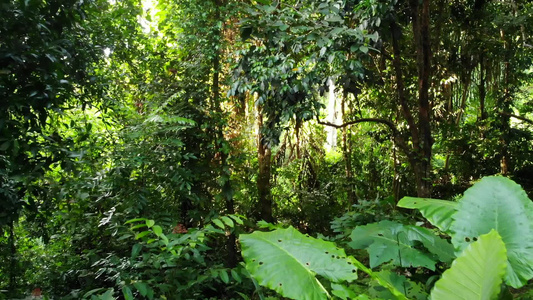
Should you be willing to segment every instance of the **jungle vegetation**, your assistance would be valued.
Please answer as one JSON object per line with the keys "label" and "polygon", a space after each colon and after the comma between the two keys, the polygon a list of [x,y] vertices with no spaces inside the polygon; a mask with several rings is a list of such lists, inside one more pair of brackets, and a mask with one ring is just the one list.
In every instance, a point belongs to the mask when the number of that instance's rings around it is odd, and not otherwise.
{"label": "jungle vegetation", "polygon": [[520,0],[2,0],[0,12],[0,300],[39,297],[49,299],[532,299],[533,281],[533,2]]}

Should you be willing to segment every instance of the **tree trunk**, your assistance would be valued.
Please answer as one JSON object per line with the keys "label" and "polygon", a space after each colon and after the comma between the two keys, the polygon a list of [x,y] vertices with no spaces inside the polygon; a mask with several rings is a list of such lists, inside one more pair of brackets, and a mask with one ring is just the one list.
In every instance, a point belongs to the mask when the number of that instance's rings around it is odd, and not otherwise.
{"label": "tree trunk", "polygon": [[470,87],[471,79],[471,72],[472,71],[468,70],[464,73],[466,73],[466,78],[464,79],[462,95],[461,96],[461,102],[460,104],[458,113],[455,121],[455,125],[460,125],[464,112],[466,108],[467,97],[468,95],[468,91]]}
{"label": "tree trunk", "polygon": [[431,169],[429,165],[430,160],[426,159],[422,159],[422,160],[412,163],[413,171],[415,175],[417,191],[417,197],[430,198],[432,190],[431,173],[430,175]]}
{"label": "tree trunk", "polygon": [[480,119],[478,120],[484,121],[487,117],[487,115],[485,109],[486,87],[485,81],[486,81],[485,75],[484,64],[484,58],[483,51],[480,55],[480,81],[478,89],[479,89],[480,112]]}
{"label": "tree trunk", "polygon": [[431,50],[429,28],[429,0],[424,0],[419,4],[419,0],[411,0],[411,6],[413,30],[417,56],[416,58],[418,73],[418,122],[416,122],[412,113],[407,99],[408,95],[404,84],[401,63],[401,52],[399,44],[401,36],[401,29],[395,22],[391,22],[392,43],[394,56],[392,61],[396,80],[398,99],[402,114],[406,121],[411,135],[412,146],[410,151],[405,145],[397,145],[405,151],[408,158],[416,180],[417,193],[419,197],[430,197],[432,188],[431,169],[431,160],[433,139],[431,133],[430,121],[431,109],[429,98],[430,77],[431,65]]}
{"label": "tree trunk", "polygon": [[[234,208],[233,189],[231,183],[231,171],[228,162],[229,153],[225,149],[229,148],[228,143],[223,133],[224,129],[222,123],[217,123],[216,134],[217,141],[215,142],[220,155],[220,176],[222,180],[221,192],[225,201],[226,211],[227,214],[234,214],[235,212]],[[218,115],[218,119],[222,117],[222,106],[220,98],[220,52],[221,46],[218,46],[213,58],[213,79],[212,83],[213,103],[214,108]],[[229,268],[234,268],[237,264],[236,236],[231,232],[227,238],[226,243],[227,256],[226,261],[226,266]],[[221,18],[220,8],[224,5],[223,0],[214,0],[215,8],[215,21],[219,21],[224,22]],[[215,43],[221,44],[222,36],[221,30],[217,28],[214,35],[215,37]]]}
{"label": "tree trunk", "polygon": [[417,191],[419,197],[430,197],[432,184],[431,175],[431,160],[433,139],[431,134],[429,93],[431,64],[431,51],[429,25],[429,8],[430,10],[429,0],[423,0],[420,8],[417,0],[412,0],[413,16],[413,29],[415,40],[417,44],[418,82],[419,82],[418,91],[418,123],[420,142],[419,149],[415,159],[416,165],[414,166],[417,183]]}
{"label": "tree trunk", "polygon": [[501,170],[500,171],[502,175],[507,176],[509,173],[509,163],[508,143],[510,131],[510,123],[511,103],[512,101],[510,91],[510,64],[508,54],[508,42],[505,37],[505,34],[503,30],[500,31],[502,42],[503,40],[505,52],[504,59],[504,89],[503,94],[500,98],[498,102],[497,107],[501,109],[504,113],[500,115],[500,128],[501,132],[500,141],[501,146],[500,163]]}
{"label": "tree trunk", "polygon": [[298,119],[295,122],[295,127],[296,143],[296,147],[297,159],[303,158],[302,157],[300,147],[300,139],[301,127],[303,123],[303,121]]}
{"label": "tree trunk", "polygon": [[[237,266],[237,256],[236,237],[234,233],[232,233],[227,237],[226,244],[227,252],[226,267],[233,268]],[[226,201],[226,212],[229,214],[235,214],[234,205],[233,194],[233,190],[228,179],[224,185],[222,191],[223,195],[225,195]]]}
{"label": "tree trunk", "polygon": [[274,222],[272,211],[272,207],[271,184],[270,180],[271,174],[271,151],[270,146],[266,144],[262,131],[263,129],[263,119],[262,108],[258,107],[257,121],[258,127],[258,138],[257,142],[258,152],[258,161],[259,169],[257,181],[257,185],[259,205],[259,218],[268,222]]}
{"label": "tree trunk", "polygon": [[[466,106],[468,91],[470,87],[471,81],[471,74],[472,74],[471,70],[468,70],[464,73],[466,74],[464,80],[463,78],[463,83],[462,87],[463,87],[461,98],[461,103],[460,103],[456,119],[451,118],[451,123],[457,127],[455,128],[459,128]],[[450,158],[451,154],[448,152],[446,155],[445,162],[443,170],[446,172],[448,170],[449,166]]]}
{"label": "tree trunk", "polygon": [[[343,143],[342,146],[343,156],[345,163],[345,173],[347,184],[347,194],[348,202],[350,206],[357,203],[357,200],[354,186],[352,169],[351,152],[351,148],[348,142],[348,127],[344,127],[342,133],[343,134],[342,139]],[[343,122],[347,122],[345,109],[347,93],[344,93],[341,104],[341,110]]]}
{"label": "tree trunk", "polygon": [[396,203],[400,200],[400,175],[398,169],[398,165],[397,148],[395,144],[393,147],[393,172],[394,170],[393,177],[393,183],[392,188],[394,199]]}
{"label": "tree trunk", "polygon": [[17,286],[16,281],[16,249],[15,240],[14,225],[14,221],[10,221],[9,226],[9,234],[8,243],[10,251],[9,260],[9,292],[14,293]]}

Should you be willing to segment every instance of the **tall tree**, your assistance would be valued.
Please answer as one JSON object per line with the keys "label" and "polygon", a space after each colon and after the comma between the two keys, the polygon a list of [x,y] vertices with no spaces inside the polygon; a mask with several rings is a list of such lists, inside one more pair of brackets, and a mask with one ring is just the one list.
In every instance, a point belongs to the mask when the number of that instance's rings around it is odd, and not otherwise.
{"label": "tall tree", "polygon": [[0,5],[0,33],[2,37],[0,44],[0,95],[0,167],[1,171],[0,186],[2,213],[0,213],[0,228],[4,231],[8,227],[10,255],[10,290],[14,291],[16,286],[15,269],[16,251],[13,227],[18,220],[20,211],[25,207],[34,212],[38,212],[39,202],[46,187],[38,185],[43,175],[54,163],[69,161],[68,149],[69,141],[64,139],[52,125],[51,115],[77,107],[84,109],[88,106],[95,105],[93,97],[100,98],[100,85],[95,76],[97,66],[104,56],[103,47],[92,34],[93,30],[105,26],[90,18],[98,16],[98,5],[107,6],[107,1],[84,2],[76,1],[3,1]]}

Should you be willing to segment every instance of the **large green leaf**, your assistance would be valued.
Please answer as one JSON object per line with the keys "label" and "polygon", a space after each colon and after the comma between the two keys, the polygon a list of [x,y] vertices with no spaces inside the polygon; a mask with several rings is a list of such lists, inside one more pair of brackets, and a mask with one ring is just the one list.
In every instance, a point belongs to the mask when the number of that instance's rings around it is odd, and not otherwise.
{"label": "large green leaf", "polygon": [[502,177],[485,177],[465,192],[464,196],[459,202],[456,213],[452,216],[454,220],[451,226],[452,236],[452,242],[458,253],[465,249],[468,245],[476,240],[481,235],[496,229],[500,235],[507,249],[508,265],[505,279],[508,284],[516,288],[520,287],[533,277],[533,204],[520,186],[509,179]]}
{"label": "large green leaf", "polygon": [[432,224],[444,232],[448,232],[452,221],[452,215],[456,212],[457,202],[450,201],[434,199],[424,198],[408,197],[404,197],[398,202],[397,206],[404,208],[415,209],[419,210],[424,217]]}
{"label": "large green leaf", "polygon": [[336,247],[334,243],[321,240],[306,236],[302,234],[292,227],[285,229],[280,229],[270,232],[255,232],[251,234],[240,235],[240,242],[242,246],[242,253],[248,270],[252,276],[259,284],[275,290],[285,297],[296,299],[327,299],[329,294],[315,276],[320,275],[334,282],[351,281],[357,278],[357,270],[355,266],[361,264],[352,257],[347,256],[343,250]]}
{"label": "large green leaf", "polygon": [[[419,283],[411,281],[404,276],[395,273],[388,270],[384,270],[379,272],[374,273],[375,275],[396,288],[397,290],[402,291],[402,293],[410,299],[415,300],[425,300],[428,298],[428,294],[424,291],[424,287]],[[389,290],[384,288],[380,283],[373,280],[370,285],[368,292],[373,297],[381,299],[394,299],[394,297]]]}
{"label": "large green leaf", "polygon": [[[393,263],[405,267],[417,267],[421,266],[435,271],[435,263],[439,261],[447,262],[451,262],[454,258],[452,245],[447,241],[435,235],[428,229],[416,226],[406,225],[389,221],[382,221],[380,222],[357,227],[353,230],[351,236],[352,241],[348,244],[355,249],[361,249],[366,248],[370,257],[370,266],[373,268],[381,264],[392,260]],[[428,252],[414,247],[420,242],[430,251]]]}
{"label": "large green leaf", "polygon": [[441,279],[437,281],[432,291],[430,300],[447,300],[452,299],[463,300],[485,300],[494,299],[498,295],[507,264],[506,249],[501,237],[494,229],[490,233],[480,236],[479,240],[469,245],[453,263],[450,269],[446,270],[443,274]]}
{"label": "large green leaf", "polygon": [[451,263],[455,257],[453,245],[447,240],[441,238],[429,229],[417,226],[404,225],[409,240],[414,241],[420,241],[425,248],[431,253],[434,254],[439,261],[447,263]]}

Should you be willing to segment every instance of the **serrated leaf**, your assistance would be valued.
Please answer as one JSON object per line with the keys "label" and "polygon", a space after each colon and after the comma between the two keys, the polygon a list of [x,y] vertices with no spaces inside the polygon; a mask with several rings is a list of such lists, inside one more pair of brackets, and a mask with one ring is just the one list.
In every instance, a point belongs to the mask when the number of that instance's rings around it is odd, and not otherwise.
{"label": "serrated leaf", "polygon": [[479,240],[469,245],[453,263],[450,269],[446,270],[443,274],[441,279],[437,281],[431,293],[430,299],[435,300],[463,299],[466,300],[484,300],[495,299],[499,292],[503,277],[505,273],[507,263],[505,246],[500,236],[497,231],[493,230],[490,233],[480,236]]}
{"label": "serrated leaf", "polygon": [[[362,249],[366,248],[370,258],[370,267],[373,268],[385,262],[391,261],[396,265],[407,267],[425,267],[432,270],[435,270],[435,263],[439,260],[450,261],[453,256],[453,248],[448,242],[433,234],[427,229],[415,226],[407,225],[389,221],[380,221],[382,222],[356,227],[352,232],[350,246],[355,249]],[[434,255],[423,251],[414,247],[417,242],[422,242],[428,248],[427,246],[436,252],[439,247],[445,248]]]}
{"label": "serrated leaf", "polygon": [[458,204],[457,211],[453,216],[453,222],[450,228],[453,233],[452,242],[459,254],[471,243],[481,235],[489,232],[493,229],[497,230],[507,249],[508,264],[505,281],[513,287],[518,288],[522,286],[533,277],[533,204],[522,188],[511,180],[504,177],[496,176],[492,177],[485,177],[468,189]]}
{"label": "serrated leaf", "polygon": [[455,212],[457,208],[457,202],[443,200],[424,198],[408,197],[404,197],[398,202],[397,206],[399,207],[411,209],[417,209],[430,223],[438,228],[444,232],[449,232],[449,228],[452,222],[452,216]]}
{"label": "serrated leaf", "polygon": [[334,282],[351,281],[357,279],[356,264],[361,264],[352,257],[346,256],[344,250],[336,248],[335,244],[303,235],[292,227],[285,229],[278,229],[271,232],[257,232],[241,235],[240,240],[242,247],[242,252],[246,264],[246,268],[252,276],[260,285],[268,287],[276,291],[285,297],[296,299],[327,299],[329,294],[315,276],[315,273]]}

